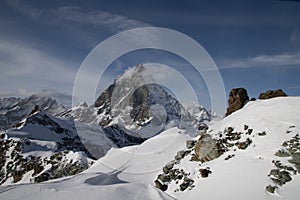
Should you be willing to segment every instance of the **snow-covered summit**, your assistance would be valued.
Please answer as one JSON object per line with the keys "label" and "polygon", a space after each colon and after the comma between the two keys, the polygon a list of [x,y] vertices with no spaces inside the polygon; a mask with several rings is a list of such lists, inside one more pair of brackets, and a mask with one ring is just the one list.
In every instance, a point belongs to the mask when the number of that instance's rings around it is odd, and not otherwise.
{"label": "snow-covered summit", "polygon": [[113,124],[117,124],[127,130],[132,131],[142,137],[148,138],[174,125],[179,126],[186,125],[195,126],[199,120],[203,122],[211,119],[211,115],[203,108],[200,110],[207,113],[207,117],[201,114],[195,117],[193,112],[189,113],[177,99],[173,97],[159,84],[153,80],[154,73],[149,68],[142,65],[138,65],[125,71],[125,73],[116,78],[113,83],[99,96],[95,103],[95,107],[97,108],[101,126],[105,127]]}

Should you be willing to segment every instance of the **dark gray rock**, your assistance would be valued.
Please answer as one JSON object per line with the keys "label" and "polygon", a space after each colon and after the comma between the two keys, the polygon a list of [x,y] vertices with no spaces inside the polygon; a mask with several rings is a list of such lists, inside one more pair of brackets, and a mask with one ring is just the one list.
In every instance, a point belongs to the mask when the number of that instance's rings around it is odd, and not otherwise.
{"label": "dark gray rock", "polygon": [[164,184],[160,181],[158,180],[153,181],[155,182],[155,186],[159,189],[163,191],[166,191],[168,189],[168,185]]}
{"label": "dark gray rock", "polygon": [[196,143],[196,141],[194,140],[187,140],[186,143],[186,148],[190,149],[193,148]]}
{"label": "dark gray rock", "polygon": [[171,179],[170,175],[164,174],[159,174],[157,179],[161,180],[163,182],[170,182],[171,180]]}
{"label": "dark gray rock", "polygon": [[289,157],[290,155],[291,154],[287,151],[283,150],[278,150],[275,154],[275,156],[282,157]]}
{"label": "dark gray rock", "polygon": [[210,175],[209,174],[213,173],[209,170],[211,169],[205,168],[203,168],[199,170],[200,173],[202,178],[206,178]]}
{"label": "dark gray rock", "polygon": [[274,193],[275,191],[275,190],[279,187],[275,186],[268,185],[267,187],[266,185],[266,190],[270,193]]}
{"label": "dark gray rock", "polygon": [[207,135],[204,135],[199,139],[195,145],[195,155],[193,160],[204,162],[206,162],[217,158],[225,152],[223,145],[217,140],[212,138],[210,135],[206,134]]}

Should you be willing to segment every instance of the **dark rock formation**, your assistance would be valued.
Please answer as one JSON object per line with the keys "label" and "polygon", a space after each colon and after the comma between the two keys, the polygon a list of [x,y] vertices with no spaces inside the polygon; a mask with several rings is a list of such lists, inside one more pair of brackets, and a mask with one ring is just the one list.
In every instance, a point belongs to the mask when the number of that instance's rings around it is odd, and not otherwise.
{"label": "dark rock formation", "polygon": [[201,175],[202,178],[207,178],[209,175],[210,174],[212,173],[210,169],[208,168],[201,168],[199,171]]}
{"label": "dark rock formation", "polygon": [[275,191],[278,187],[269,185],[267,187],[266,185],[266,190],[270,193],[274,193]]}
{"label": "dark rock formation", "polygon": [[286,96],[287,96],[285,92],[284,92],[280,89],[276,89],[278,90],[269,90],[265,92],[260,94],[259,97],[259,99],[268,99],[277,97]]}
{"label": "dark rock formation", "polygon": [[226,112],[225,116],[227,116],[240,109],[249,101],[249,96],[248,98],[247,90],[243,88],[235,88],[231,90],[229,95],[228,104],[227,112]]}
{"label": "dark rock formation", "polygon": [[28,116],[29,116],[39,111],[40,111],[39,105],[35,105],[33,109],[29,114]]}
{"label": "dark rock formation", "polygon": [[155,186],[159,189],[163,191],[166,191],[168,189],[168,185],[164,184],[160,181],[159,180],[155,180]]}

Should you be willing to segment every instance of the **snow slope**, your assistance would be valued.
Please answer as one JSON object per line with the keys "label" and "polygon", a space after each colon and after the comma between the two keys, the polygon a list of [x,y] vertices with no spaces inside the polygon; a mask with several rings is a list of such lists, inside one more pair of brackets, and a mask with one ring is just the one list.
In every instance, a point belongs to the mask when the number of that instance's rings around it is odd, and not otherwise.
{"label": "snow slope", "polygon": [[[185,141],[192,138],[184,131],[174,128],[168,130],[152,138],[137,146],[126,147],[119,149],[113,148],[104,157],[100,159],[90,168],[80,174],[67,178],[46,182],[42,184],[26,184],[0,187],[0,198],[5,200],[12,199],[32,200],[39,199],[100,199],[203,199],[207,200],[220,199],[243,199],[247,200],[260,199],[299,199],[300,193],[299,187],[300,179],[299,173],[291,174],[292,180],[277,189],[274,195],[265,191],[267,185],[275,185],[267,174],[275,167],[271,160],[280,160],[283,164],[295,167],[287,161],[289,158],[274,156],[275,152],[282,148],[282,143],[291,139],[300,133],[300,97],[282,97],[268,100],[249,102],[245,107],[211,126],[207,132],[215,138],[219,138],[222,132],[230,127],[239,132],[245,132],[245,124],[254,131],[249,135],[242,135],[241,141],[251,136],[252,143],[245,149],[239,149],[234,146],[218,158],[207,162],[190,161],[191,155],[186,156],[175,166],[189,173],[188,177],[194,180],[194,189],[174,192],[178,185],[174,182],[169,183],[168,191],[163,192],[154,187],[154,181],[158,174],[162,172],[162,167],[173,159],[177,151],[186,149]],[[205,168],[209,166],[212,173],[206,178],[202,178],[199,173],[199,168]],[[228,160],[224,160],[227,156],[232,154],[236,156]],[[258,135],[265,131],[267,135]]]}
{"label": "snow slope", "polygon": [[155,137],[151,138],[140,145],[136,146],[125,147],[120,149],[114,148],[110,150],[106,156],[98,160],[92,167],[80,174],[75,176],[41,184],[36,184],[0,187],[0,199],[20,199],[24,200],[43,199],[83,199],[97,199],[100,197],[107,200],[112,199],[146,199],[144,200],[174,199],[153,186],[153,181],[155,176],[158,172],[163,164],[175,154],[177,150],[183,148],[185,144],[185,140],[190,139],[189,135],[182,133],[178,128],[172,128]]}
{"label": "snow slope", "polygon": [[[247,149],[243,150],[237,148],[233,148],[216,159],[205,163],[201,163],[201,168],[209,167],[212,173],[208,178],[201,178],[199,172],[199,162],[191,162],[189,156],[183,159],[178,167],[191,174],[190,177],[195,181],[195,185],[194,189],[184,191],[174,192],[174,189],[178,188],[175,183],[171,183],[166,193],[179,199],[198,199],[201,197],[207,200],[233,199],[243,199],[247,200],[260,199],[299,199],[300,193],[299,187],[300,181],[299,170],[297,175],[291,175],[293,179],[277,189],[274,195],[265,191],[267,185],[274,185],[273,181],[268,177],[271,169],[276,169],[271,160],[279,160],[284,164],[296,168],[291,163],[287,162],[288,158],[281,158],[274,155],[277,150],[282,149],[283,142],[292,139],[295,135],[300,133],[300,97],[282,97],[267,100],[259,100],[254,102],[250,102],[242,109],[236,112],[210,127],[208,132],[217,138],[221,131],[228,127],[233,127],[235,131],[245,132],[244,125],[248,125],[253,131],[251,137],[252,143]],[[228,160],[224,160],[227,156],[233,154],[236,156]],[[266,132],[266,136],[259,136],[258,133]],[[240,139],[245,141],[245,135]]]}

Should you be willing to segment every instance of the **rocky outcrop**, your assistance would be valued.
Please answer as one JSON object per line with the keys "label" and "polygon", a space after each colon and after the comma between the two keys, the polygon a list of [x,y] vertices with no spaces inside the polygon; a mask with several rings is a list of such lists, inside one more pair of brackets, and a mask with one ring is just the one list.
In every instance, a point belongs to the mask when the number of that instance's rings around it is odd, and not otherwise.
{"label": "rocky outcrop", "polygon": [[217,140],[212,138],[210,135],[206,134],[207,135],[204,135],[199,139],[195,145],[195,157],[194,159],[198,161],[205,162],[216,159],[217,158],[225,152],[224,148],[223,148],[221,143]]}
{"label": "rocky outcrop", "polygon": [[276,89],[278,90],[269,90],[263,93],[260,93],[259,98],[260,99],[268,99],[278,97],[287,96],[285,92],[284,92],[280,89]]}
{"label": "rocky outcrop", "polygon": [[240,109],[249,101],[249,96],[248,98],[247,90],[243,88],[235,88],[231,90],[229,94],[228,105],[227,111],[225,115],[226,116],[227,116]]}

